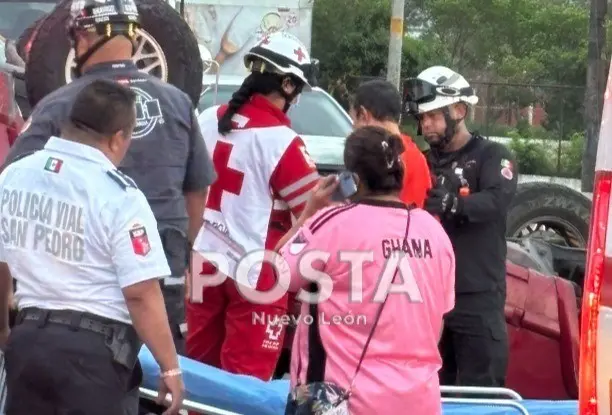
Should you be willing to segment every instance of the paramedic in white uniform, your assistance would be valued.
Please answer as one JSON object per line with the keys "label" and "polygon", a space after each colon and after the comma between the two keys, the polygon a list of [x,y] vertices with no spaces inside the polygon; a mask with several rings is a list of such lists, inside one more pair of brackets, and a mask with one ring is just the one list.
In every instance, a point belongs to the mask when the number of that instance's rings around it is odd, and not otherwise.
{"label": "paramedic in white uniform", "polygon": [[122,403],[134,379],[138,352],[142,344],[146,344],[160,365],[161,377],[160,396],[172,393],[173,403],[166,414],[177,414],[183,397],[182,378],[158,280],[170,274],[152,211],[143,194],[129,177],[115,170],[128,149],[136,120],[135,93],[113,81],[97,80],[84,87],[75,99],[69,118],[62,129],[61,138],[51,137],[43,149],[24,157],[8,166],[0,176],[0,284],[8,290],[12,276],[17,282],[15,298],[19,312],[6,346],[7,390],[6,415],[86,414],[91,415],[125,414]]}

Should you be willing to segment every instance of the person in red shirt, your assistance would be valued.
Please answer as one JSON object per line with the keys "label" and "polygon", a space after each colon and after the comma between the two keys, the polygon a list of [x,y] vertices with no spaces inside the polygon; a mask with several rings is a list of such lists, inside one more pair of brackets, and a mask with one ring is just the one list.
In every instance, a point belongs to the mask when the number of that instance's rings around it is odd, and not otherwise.
{"label": "person in red shirt", "polygon": [[405,204],[415,204],[422,209],[428,191],[432,186],[430,171],[426,159],[423,154],[409,136],[401,133],[399,126],[402,110],[402,98],[398,90],[390,82],[382,80],[372,80],[361,84],[357,89],[351,103],[350,113],[355,128],[371,125],[381,127],[393,134],[402,137],[405,150],[401,156],[405,169],[405,173],[400,198]]}

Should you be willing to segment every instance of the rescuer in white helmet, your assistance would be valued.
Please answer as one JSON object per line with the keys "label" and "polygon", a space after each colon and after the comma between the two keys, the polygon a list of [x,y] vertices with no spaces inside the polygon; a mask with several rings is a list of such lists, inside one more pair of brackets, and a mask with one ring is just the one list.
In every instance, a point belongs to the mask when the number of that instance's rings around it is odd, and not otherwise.
{"label": "rescuer in white helmet", "polygon": [[465,124],[469,109],[478,102],[478,97],[464,77],[449,68],[435,65],[423,71],[416,78],[408,80],[405,85],[406,109],[418,120],[419,134],[424,136],[431,148],[427,158],[430,168],[436,179],[425,203],[425,210],[439,217],[455,248],[456,264],[456,291],[455,308],[445,316],[445,324],[440,344],[443,366],[440,375],[442,385],[502,387],[505,382],[508,354],[508,340],[504,312],[506,292],[506,214],[517,187],[517,171],[511,152],[501,144],[485,139],[477,133],[470,133]]}
{"label": "rescuer in white helmet", "polygon": [[417,78],[408,80],[405,86],[405,90],[407,94],[407,103],[409,112],[415,116],[419,122],[419,134],[423,135],[431,147],[435,149],[452,151],[458,149],[468,141],[471,136],[465,125],[464,120],[468,113],[468,108],[478,103],[478,98],[469,84],[464,77],[448,68],[440,66],[433,66],[420,73]]}
{"label": "rescuer in white helmet", "polygon": [[[188,332],[186,345],[187,355],[191,358],[233,373],[249,375],[265,380],[271,379],[282,351],[286,325],[282,323],[289,304],[287,294],[268,304],[259,304],[240,294],[246,289],[264,292],[274,286],[277,276],[270,264],[254,265],[246,276],[237,265],[248,253],[263,253],[264,249],[272,249],[292,226],[292,217],[299,218],[306,204],[309,193],[319,180],[316,167],[306,150],[304,142],[292,128],[286,113],[302,92],[311,89],[315,81],[316,61],[311,58],[305,45],[294,36],[285,32],[277,32],[263,38],[245,54],[244,62],[249,74],[227,104],[209,108],[199,115],[199,124],[208,148],[212,151],[218,179],[212,186],[205,208],[204,224],[193,246],[201,266],[197,266],[192,276],[191,295],[186,304]],[[231,256],[228,268],[217,270],[212,254],[218,252]],[[224,283],[203,288],[202,279],[218,272],[223,274]],[[265,316],[265,323],[254,322],[253,316]]]}

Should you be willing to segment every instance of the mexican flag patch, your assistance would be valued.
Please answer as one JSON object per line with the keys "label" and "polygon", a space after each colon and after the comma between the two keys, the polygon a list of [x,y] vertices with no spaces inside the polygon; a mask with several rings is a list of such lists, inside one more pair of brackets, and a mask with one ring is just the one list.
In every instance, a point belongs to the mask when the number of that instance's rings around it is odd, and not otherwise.
{"label": "mexican flag patch", "polygon": [[48,171],[55,173],[59,173],[61,168],[63,164],[62,160],[51,157],[47,160],[47,161],[44,168]]}

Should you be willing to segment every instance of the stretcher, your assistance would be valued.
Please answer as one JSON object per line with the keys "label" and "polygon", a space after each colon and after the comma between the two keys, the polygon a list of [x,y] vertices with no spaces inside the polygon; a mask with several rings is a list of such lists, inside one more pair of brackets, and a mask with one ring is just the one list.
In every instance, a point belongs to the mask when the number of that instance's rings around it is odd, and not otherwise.
{"label": "stretcher", "polygon": [[[265,382],[250,376],[235,375],[184,357],[179,357],[186,389],[186,397],[184,408],[204,415],[283,415],[289,388],[289,380],[274,380]],[[524,400],[517,392],[503,388],[470,388],[442,387],[443,415],[577,415],[577,401],[550,401]],[[139,356],[145,377],[140,391],[142,399],[156,399],[159,380],[159,368],[150,352],[144,346]],[[459,394],[462,398],[448,397],[448,394]]]}

